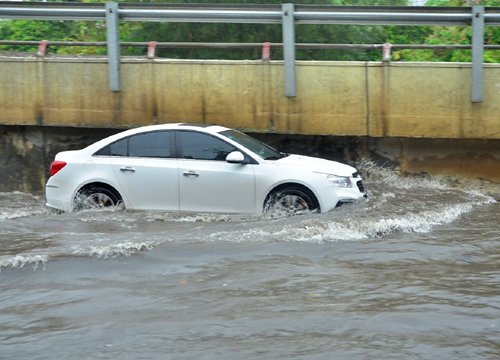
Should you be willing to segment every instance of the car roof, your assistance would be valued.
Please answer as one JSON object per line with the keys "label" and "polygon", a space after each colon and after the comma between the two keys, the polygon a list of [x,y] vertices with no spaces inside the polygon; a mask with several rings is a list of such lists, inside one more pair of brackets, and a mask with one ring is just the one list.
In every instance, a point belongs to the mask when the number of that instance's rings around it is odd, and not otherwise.
{"label": "car roof", "polygon": [[161,124],[149,125],[130,129],[125,131],[128,134],[120,133],[123,135],[127,135],[144,132],[159,130],[196,130],[202,132],[213,133],[217,133],[221,131],[228,130],[228,128],[222,126],[209,124],[182,123],[167,123],[165,124]]}
{"label": "car roof", "polygon": [[217,125],[206,124],[184,123],[168,123],[162,124],[149,125],[128,129],[100,140],[92,144],[85,148],[87,150],[94,151],[108,144],[125,137],[136,134],[146,132],[162,130],[193,130],[201,132],[213,134],[218,133],[222,131],[229,130],[229,128]]}

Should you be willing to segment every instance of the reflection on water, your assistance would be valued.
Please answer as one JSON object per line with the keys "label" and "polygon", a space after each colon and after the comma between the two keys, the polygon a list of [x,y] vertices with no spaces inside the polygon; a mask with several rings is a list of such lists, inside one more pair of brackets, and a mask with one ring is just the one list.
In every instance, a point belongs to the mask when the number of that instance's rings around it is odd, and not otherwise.
{"label": "reflection on water", "polygon": [[54,214],[45,209],[43,197],[22,193],[0,193],[0,358],[78,358],[245,359],[294,358],[301,359],[406,359],[492,359],[500,357],[500,272],[498,266],[500,258],[500,205],[486,194],[500,193],[497,185],[426,177],[401,178],[396,173],[363,163],[369,197],[366,201],[342,207],[329,213],[280,218],[112,210],[90,211],[68,214]]}

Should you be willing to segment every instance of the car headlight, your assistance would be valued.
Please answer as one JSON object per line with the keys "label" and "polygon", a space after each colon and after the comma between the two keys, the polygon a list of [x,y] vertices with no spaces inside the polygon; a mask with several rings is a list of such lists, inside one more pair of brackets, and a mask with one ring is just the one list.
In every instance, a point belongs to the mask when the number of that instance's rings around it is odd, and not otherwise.
{"label": "car headlight", "polygon": [[319,173],[322,175],[326,176],[327,180],[333,185],[331,186],[347,188],[353,187],[351,181],[349,177],[339,176],[331,174]]}

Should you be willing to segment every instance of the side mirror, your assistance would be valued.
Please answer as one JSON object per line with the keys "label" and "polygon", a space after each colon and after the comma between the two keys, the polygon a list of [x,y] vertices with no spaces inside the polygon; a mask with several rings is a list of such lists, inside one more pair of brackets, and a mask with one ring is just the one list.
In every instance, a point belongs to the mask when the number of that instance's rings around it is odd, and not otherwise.
{"label": "side mirror", "polygon": [[234,151],[230,153],[229,153],[226,158],[226,162],[234,164],[244,164],[245,162],[245,158],[243,154],[239,151]]}

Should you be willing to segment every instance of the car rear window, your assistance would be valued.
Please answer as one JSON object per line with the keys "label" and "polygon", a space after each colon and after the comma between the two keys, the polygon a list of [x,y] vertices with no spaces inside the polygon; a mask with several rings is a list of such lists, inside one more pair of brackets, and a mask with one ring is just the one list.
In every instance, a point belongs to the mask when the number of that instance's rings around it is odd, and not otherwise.
{"label": "car rear window", "polygon": [[137,134],[117,141],[104,147],[95,153],[94,155],[103,156],[113,156],[146,157],[166,158],[171,157],[170,132],[166,131],[156,131],[145,133]]}

